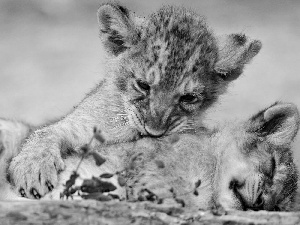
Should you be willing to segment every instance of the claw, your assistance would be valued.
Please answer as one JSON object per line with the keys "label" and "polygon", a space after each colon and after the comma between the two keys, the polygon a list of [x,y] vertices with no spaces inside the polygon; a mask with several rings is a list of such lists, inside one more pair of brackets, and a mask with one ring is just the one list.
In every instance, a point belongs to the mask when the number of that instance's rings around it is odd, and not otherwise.
{"label": "claw", "polygon": [[51,192],[54,188],[54,186],[48,179],[45,184],[48,188],[49,192]]}
{"label": "claw", "polygon": [[34,197],[36,199],[40,199],[41,197],[41,196],[35,188],[32,188],[30,192]]}
{"label": "claw", "polygon": [[21,196],[22,197],[28,198],[27,197],[27,196],[24,189],[22,187],[21,189],[20,187],[19,192]]}

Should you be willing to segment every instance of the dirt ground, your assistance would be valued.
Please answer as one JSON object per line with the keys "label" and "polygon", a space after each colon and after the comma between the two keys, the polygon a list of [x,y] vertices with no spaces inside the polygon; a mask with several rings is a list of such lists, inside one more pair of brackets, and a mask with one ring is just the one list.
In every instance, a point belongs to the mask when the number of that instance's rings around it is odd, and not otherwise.
{"label": "dirt ground", "polygon": [[[0,116],[17,118],[37,124],[65,115],[103,76],[103,54],[98,37],[96,11],[102,1],[58,0],[0,0]],[[121,1],[130,9],[141,15],[146,15],[158,9],[161,5],[172,4],[185,6],[205,16],[211,28],[218,34],[237,32],[243,32],[254,38],[260,39],[263,44],[263,49],[253,62],[246,69],[244,75],[240,78],[229,88],[228,92],[208,114],[207,121],[212,124],[225,120],[244,119],[261,109],[278,100],[292,102],[300,107],[300,80],[298,65],[300,58],[300,1],[266,0],[262,1],[230,0],[225,1],[221,0],[169,0],[165,1],[159,0],[146,1],[136,0]],[[295,154],[296,162],[300,167],[300,137],[295,142]]]}

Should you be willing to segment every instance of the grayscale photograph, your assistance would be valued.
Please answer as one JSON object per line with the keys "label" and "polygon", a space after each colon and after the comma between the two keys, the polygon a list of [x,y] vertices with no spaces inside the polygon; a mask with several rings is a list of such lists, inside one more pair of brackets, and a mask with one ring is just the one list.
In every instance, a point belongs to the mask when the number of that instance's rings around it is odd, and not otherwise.
{"label": "grayscale photograph", "polygon": [[300,115],[300,78],[298,64],[300,57],[300,2],[296,0],[197,0],[85,0],[0,0],[0,224],[230,224],[300,224],[300,195],[299,191],[300,143],[299,133]]}

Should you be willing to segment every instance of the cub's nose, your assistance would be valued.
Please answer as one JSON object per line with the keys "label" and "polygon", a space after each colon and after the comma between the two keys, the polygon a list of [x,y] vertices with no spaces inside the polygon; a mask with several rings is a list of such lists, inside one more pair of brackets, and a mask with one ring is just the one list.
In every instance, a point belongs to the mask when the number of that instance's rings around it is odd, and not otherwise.
{"label": "cub's nose", "polygon": [[264,200],[262,196],[263,190],[263,182],[262,175],[260,174],[253,174],[249,176],[243,181],[232,180],[231,182],[231,186],[230,186],[233,191],[235,196],[238,200],[240,203],[243,210],[256,210],[254,211],[263,210],[264,208]]}

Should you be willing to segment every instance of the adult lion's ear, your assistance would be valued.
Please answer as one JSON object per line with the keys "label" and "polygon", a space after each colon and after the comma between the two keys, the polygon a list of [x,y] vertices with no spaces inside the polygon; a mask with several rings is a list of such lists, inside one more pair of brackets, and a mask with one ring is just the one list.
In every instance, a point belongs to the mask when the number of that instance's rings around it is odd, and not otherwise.
{"label": "adult lion's ear", "polygon": [[263,110],[249,120],[248,127],[248,132],[253,132],[260,137],[266,138],[266,141],[270,144],[277,146],[284,146],[288,147],[292,142],[298,131],[299,127],[300,118],[299,117],[299,112],[296,106],[290,103],[285,103],[277,102],[268,108]]}
{"label": "adult lion's ear", "polygon": [[222,36],[217,38],[218,52],[218,61],[216,62],[214,70],[226,81],[231,81],[237,78],[243,71],[245,64],[249,63],[252,58],[259,52],[262,46],[261,42],[257,40],[250,40],[243,34],[229,34],[231,35]]}
{"label": "adult lion's ear", "polygon": [[106,50],[116,56],[137,43],[139,38],[139,33],[137,28],[135,24],[135,20],[129,10],[121,5],[112,3],[113,4],[104,4],[99,8],[98,13],[98,20],[100,33],[100,37],[104,44]]}

